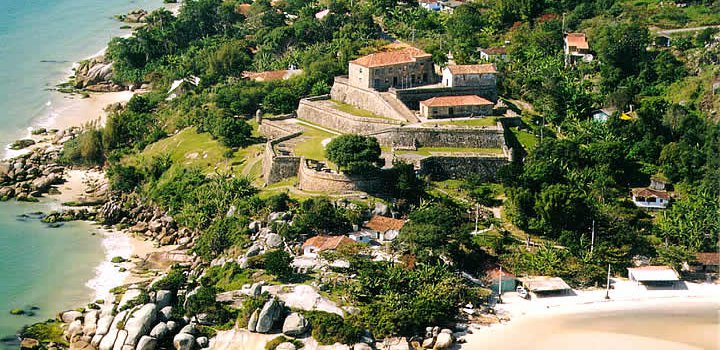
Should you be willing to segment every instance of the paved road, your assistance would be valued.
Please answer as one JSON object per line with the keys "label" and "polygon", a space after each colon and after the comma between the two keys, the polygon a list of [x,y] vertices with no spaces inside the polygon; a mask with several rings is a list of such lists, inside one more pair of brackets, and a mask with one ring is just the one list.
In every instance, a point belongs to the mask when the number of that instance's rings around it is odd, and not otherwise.
{"label": "paved road", "polygon": [[704,30],[710,28],[720,28],[720,25],[711,25],[707,26],[704,26],[688,28],[673,29],[663,30],[658,31],[655,33],[661,34],[668,35],[676,33],[688,32],[699,31]]}

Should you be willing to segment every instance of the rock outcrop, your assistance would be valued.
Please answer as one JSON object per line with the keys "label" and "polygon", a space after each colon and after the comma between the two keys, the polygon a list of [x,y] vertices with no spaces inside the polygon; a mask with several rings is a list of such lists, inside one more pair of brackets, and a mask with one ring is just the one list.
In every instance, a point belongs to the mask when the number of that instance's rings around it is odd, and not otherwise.
{"label": "rock outcrop", "polygon": [[289,336],[296,337],[302,335],[307,332],[309,326],[308,322],[302,314],[296,313],[292,313],[285,318],[283,325],[282,330],[284,334]]}
{"label": "rock outcrop", "polygon": [[256,327],[255,331],[259,333],[266,333],[270,332],[275,324],[279,319],[283,311],[283,306],[280,302],[273,298],[265,303],[262,309],[259,313]]}

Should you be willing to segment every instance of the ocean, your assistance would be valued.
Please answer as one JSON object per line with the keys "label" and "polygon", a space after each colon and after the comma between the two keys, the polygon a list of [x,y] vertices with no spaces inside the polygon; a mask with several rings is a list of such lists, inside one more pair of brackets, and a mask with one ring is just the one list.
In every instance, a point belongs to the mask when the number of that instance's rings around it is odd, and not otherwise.
{"label": "ocean", "polygon": [[[66,80],[74,63],[101,51],[112,37],[129,34],[112,16],[140,8],[151,10],[161,7],[162,0],[0,0],[0,146],[0,159],[6,156],[4,148],[13,141],[28,135],[30,126],[50,124],[53,118],[65,108],[63,94],[51,91],[54,86]],[[116,282],[117,274],[110,276],[107,258],[111,251],[125,251],[129,244],[119,236],[91,235],[98,229],[88,223],[76,222],[67,224],[59,228],[49,228],[35,219],[17,220],[20,214],[53,209],[58,203],[29,204],[13,202],[0,203],[0,338],[11,336],[25,324],[46,320],[62,309],[80,307],[93,300],[101,290]],[[14,316],[9,313],[12,308],[28,308],[36,306],[35,316]],[[0,349],[16,347],[0,342]]]}

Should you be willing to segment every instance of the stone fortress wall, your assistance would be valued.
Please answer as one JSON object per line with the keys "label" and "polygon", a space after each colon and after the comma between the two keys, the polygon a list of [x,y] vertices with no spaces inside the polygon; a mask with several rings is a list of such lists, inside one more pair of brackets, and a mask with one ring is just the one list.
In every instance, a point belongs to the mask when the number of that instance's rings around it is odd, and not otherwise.
{"label": "stone fortress wall", "polygon": [[332,107],[329,95],[324,95],[300,100],[297,112],[299,118],[326,128],[346,133],[350,133],[361,134],[377,132],[391,127],[403,125],[401,121],[388,119],[362,117],[343,112]]}
{"label": "stone fortress wall", "polygon": [[506,147],[504,132],[504,128],[500,122],[496,126],[479,128],[461,127],[410,127],[386,129],[376,133],[371,133],[366,135],[377,138],[379,143],[384,146],[388,146],[405,149],[414,149],[420,147],[445,147],[468,148],[494,148],[501,149]]}
{"label": "stone fortress wall", "polygon": [[284,154],[276,152],[276,146],[281,143],[296,137],[300,136],[302,132],[271,120],[263,120],[260,125],[260,130],[270,141],[266,142],[262,160],[263,170],[263,176],[266,184],[272,184],[297,175],[300,162],[300,157],[289,154]]}
{"label": "stone fortress wall", "polygon": [[383,189],[382,177],[356,177],[332,171],[328,169],[320,170],[312,166],[317,163],[303,158],[300,163],[298,174],[298,188],[303,191],[333,193],[344,193],[358,191],[377,193]]}
{"label": "stone fortress wall", "polygon": [[384,98],[381,92],[375,90],[359,88],[350,84],[346,76],[335,77],[333,86],[331,90],[330,97],[334,100],[343,102],[358,108],[366,110],[383,117],[404,122],[410,117],[406,114],[410,111],[398,111],[398,108],[394,106]]}

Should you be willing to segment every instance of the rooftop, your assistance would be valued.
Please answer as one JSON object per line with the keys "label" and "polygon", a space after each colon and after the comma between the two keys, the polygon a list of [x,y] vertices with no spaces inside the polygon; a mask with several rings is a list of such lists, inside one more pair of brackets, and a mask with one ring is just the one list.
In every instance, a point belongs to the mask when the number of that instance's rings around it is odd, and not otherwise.
{"label": "rooftop", "polygon": [[385,232],[389,230],[400,230],[406,221],[398,219],[390,218],[378,215],[374,215],[365,225],[365,227],[380,232]]}
{"label": "rooftop", "polygon": [[493,48],[489,48],[481,49],[480,51],[488,55],[502,55],[506,54],[506,48],[504,47],[491,47]]}
{"label": "rooftop", "polygon": [[635,280],[639,282],[648,281],[678,281],[679,279],[677,274],[675,270],[668,266],[641,266],[643,267],[628,268],[628,272]]}
{"label": "rooftop", "polygon": [[569,33],[567,34],[566,35],[566,41],[568,46],[571,47],[575,47],[578,49],[589,49],[589,45],[585,34],[583,33]]}
{"label": "rooftop", "polygon": [[664,191],[657,190],[650,188],[636,188],[631,190],[634,197],[650,197],[661,198],[667,200],[670,198],[670,194],[668,192]]}
{"label": "rooftop", "polygon": [[562,279],[558,277],[540,276],[532,276],[528,277],[525,277],[517,279],[522,282],[525,287],[532,292],[544,292],[555,291],[568,290],[572,288],[565,283]]}
{"label": "rooftop", "polygon": [[705,265],[720,265],[720,253],[716,252],[706,252],[704,253],[697,253],[696,255],[696,259],[700,264]]}
{"label": "rooftop", "polygon": [[301,69],[290,69],[288,70],[265,71],[263,72],[243,72],[243,77],[249,79],[261,82],[268,81],[282,80],[286,80],[303,72]]}
{"label": "rooftop", "polygon": [[461,106],[484,105],[493,105],[492,102],[476,95],[462,95],[460,96],[448,96],[434,97],[427,100],[421,101],[420,104],[429,107],[444,107]]}
{"label": "rooftop", "polygon": [[316,247],[318,251],[334,250],[342,246],[352,244],[356,243],[351,239],[346,236],[316,236],[306,240],[303,244],[303,248],[312,246]]}
{"label": "rooftop", "polygon": [[391,44],[382,48],[385,50],[361,57],[350,62],[367,68],[415,62],[419,58],[424,58],[431,57],[431,55],[420,49],[403,44]]}
{"label": "rooftop", "polygon": [[465,65],[450,65],[446,68],[453,74],[493,74],[497,73],[495,65],[491,63],[485,63],[487,64]]}

